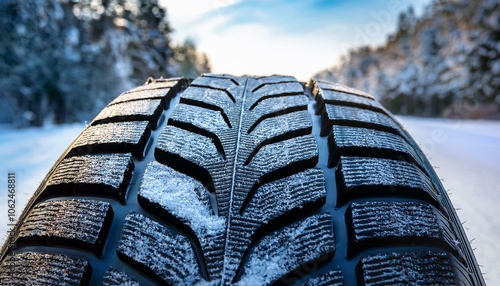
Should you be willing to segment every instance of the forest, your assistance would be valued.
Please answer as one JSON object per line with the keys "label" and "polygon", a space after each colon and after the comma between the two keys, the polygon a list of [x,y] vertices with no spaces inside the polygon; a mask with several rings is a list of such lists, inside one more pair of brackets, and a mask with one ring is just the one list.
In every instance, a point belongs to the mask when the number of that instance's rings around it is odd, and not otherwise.
{"label": "forest", "polygon": [[[173,30],[169,23],[168,11],[154,0],[24,0],[2,0],[0,4],[0,88],[2,92],[0,99],[0,123],[19,127],[89,121],[109,102],[120,93],[145,82],[148,77],[166,77],[183,76],[192,78],[211,69],[208,56],[197,51],[195,42],[187,40],[181,44],[173,44],[170,38]],[[436,117],[500,119],[500,4],[498,0],[434,0],[418,17],[411,7],[399,14],[396,28],[383,45],[358,47],[349,50],[336,65],[317,73],[314,77],[348,85],[371,93],[395,114]]]}
{"label": "forest", "polygon": [[396,32],[390,35],[384,45],[377,47],[359,47],[351,50],[342,59],[340,64],[315,74],[316,78],[333,81],[358,88],[374,95],[392,112],[398,114],[436,117],[500,119],[500,2],[495,0],[435,0],[425,10],[422,16],[417,17],[411,7],[399,15]]}
{"label": "forest", "polygon": [[165,9],[158,5],[156,0],[139,1],[133,0],[84,0],[80,1],[62,0],[5,0],[0,2],[0,30],[2,34],[0,41],[0,89],[2,93],[0,100],[0,123],[18,126],[39,126],[49,123],[83,122],[92,118],[108,103],[120,93],[145,82],[148,77],[196,76],[201,73],[211,71],[207,56],[197,52],[194,43],[187,41],[181,45],[172,45],[169,36],[172,32]]}

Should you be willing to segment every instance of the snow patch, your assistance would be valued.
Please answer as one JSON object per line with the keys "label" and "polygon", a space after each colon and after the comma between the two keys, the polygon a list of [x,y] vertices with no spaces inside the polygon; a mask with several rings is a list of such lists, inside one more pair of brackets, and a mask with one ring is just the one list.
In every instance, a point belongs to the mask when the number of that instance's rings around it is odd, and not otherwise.
{"label": "snow patch", "polygon": [[200,182],[188,176],[178,172],[156,161],[149,163],[145,174],[142,180],[139,195],[154,203],[158,204],[167,211],[189,225],[200,238],[208,236],[214,236],[225,231],[225,218],[216,216],[211,206],[209,192]]}

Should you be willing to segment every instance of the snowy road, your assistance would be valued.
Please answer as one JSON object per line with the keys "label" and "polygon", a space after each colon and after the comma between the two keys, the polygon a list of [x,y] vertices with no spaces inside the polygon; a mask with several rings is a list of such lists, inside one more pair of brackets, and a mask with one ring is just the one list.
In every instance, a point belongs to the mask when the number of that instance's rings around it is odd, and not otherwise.
{"label": "snowy road", "polygon": [[[451,199],[456,208],[459,208],[458,215],[464,223],[469,240],[475,238],[473,245],[479,264],[484,265],[482,269],[489,285],[500,285],[500,246],[500,209],[498,205],[500,201],[500,122],[476,121],[456,121],[437,119],[426,119],[407,117],[400,117],[400,119],[430,159],[440,177],[444,180],[443,185],[452,192]],[[65,149],[84,128],[83,123],[58,127],[34,128],[18,130],[0,126],[0,235],[4,238],[8,228],[6,201],[7,197],[6,182],[8,172],[15,172],[17,177],[17,213],[21,211],[26,201],[31,195],[55,161]]]}

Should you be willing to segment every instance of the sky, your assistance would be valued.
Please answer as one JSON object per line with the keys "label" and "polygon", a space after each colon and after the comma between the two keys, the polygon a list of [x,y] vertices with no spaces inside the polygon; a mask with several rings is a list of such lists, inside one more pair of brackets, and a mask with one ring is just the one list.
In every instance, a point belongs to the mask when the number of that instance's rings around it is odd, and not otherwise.
{"label": "sky", "polygon": [[[168,20],[174,30],[172,37],[173,43],[180,43],[189,38],[195,42],[198,50],[207,54],[211,62],[212,72],[217,73],[264,75],[279,74],[292,75],[303,81],[308,80],[314,73],[337,64],[349,48],[365,45],[377,46],[383,44],[389,34],[395,31],[398,14],[410,7],[407,0],[366,0],[362,1],[342,0],[166,0],[159,0],[160,4],[166,7]],[[411,2],[417,15],[421,15],[425,8],[432,0],[415,0]]]}

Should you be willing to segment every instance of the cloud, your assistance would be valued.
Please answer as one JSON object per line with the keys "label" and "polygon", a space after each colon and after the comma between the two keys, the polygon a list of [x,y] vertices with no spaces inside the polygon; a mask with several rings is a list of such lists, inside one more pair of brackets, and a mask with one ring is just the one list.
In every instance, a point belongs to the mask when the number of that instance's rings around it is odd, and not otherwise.
{"label": "cloud", "polygon": [[[345,0],[317,0],[311,1],[289,0],[254,0],[250,1],[238,0],[196,0],[192,1],[172,0],[164,0],[169,18],[174,29],[173,40],[179,42],[188,37],[196,42],[199,50],[208,54],[211,60],[214,72],[241,74],[249,73],[256,74],[270,74],[275,73],[296,75],[299,79],[305,80],[314,73],[336,63],[342,54],[345,54],[348,48],[361,45],[379,45],[383,43],[388,33],[394,31],[398,12],[407,8],[408,3],[403,0],[391,0],[387,1],[367,0],[362,3]],[[418,0],[413,3],[417,12],[430,0]],[[388,8],[389,2],[399,8],[393,11]],[[386,20],[381,21],[380,15],[386,15]]]}

